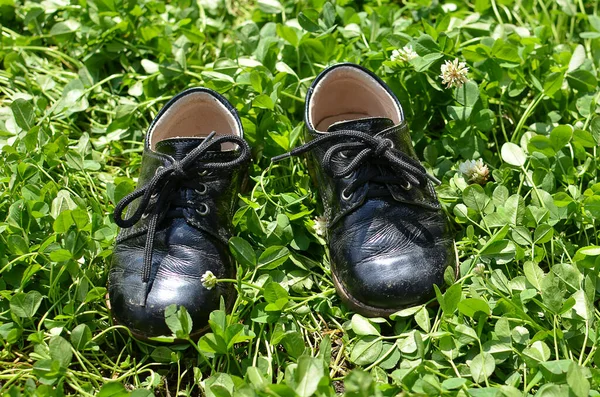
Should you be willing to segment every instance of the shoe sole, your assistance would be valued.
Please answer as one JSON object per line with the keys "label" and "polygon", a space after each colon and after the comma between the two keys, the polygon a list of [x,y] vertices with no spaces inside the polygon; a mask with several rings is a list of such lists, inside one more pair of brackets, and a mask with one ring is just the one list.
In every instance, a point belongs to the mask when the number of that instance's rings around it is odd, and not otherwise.
{"label": "shoe sole", "polygon": [[[335,288],[342,301],[353,311],[367,317],[373,318],[378,317],[383,317],[387,318],[391,315],[399,311],[411,307],[418,305],[408,305],[392,309],[376,307],[366,304],[357,300],[350,295],[339,281],[333,270],[331,273]],[[458,253],[454,239],[453,244],[455,256],[455,279],[458,279],[459,269],[459,264]]]}

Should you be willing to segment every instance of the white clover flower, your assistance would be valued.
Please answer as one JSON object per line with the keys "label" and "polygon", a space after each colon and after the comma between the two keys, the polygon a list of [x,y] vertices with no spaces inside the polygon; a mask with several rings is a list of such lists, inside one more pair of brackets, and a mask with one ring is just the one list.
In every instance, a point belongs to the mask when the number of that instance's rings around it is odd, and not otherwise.
{"label": "white clover flower", "polygon": [[446,84],[446,88],[450,88],[454,87],[458,88],[468,81],[467,74],[469,70],[465,62],[460,62],[456,59],[452,62],[447,60],[441,67],[441,74],[442,82]]}
{"label": "white clover flower", "polygon": [[464,162],[459,165],[459,170],[468,181],[472,183],[484,184],[487,182],[489,175],[489,170],[487,166],[483,163],[482,159],[478,159],[477,161],[473,160],[468,160]]}
{"label": "white clover flower", "polygon": [[217,283],[217,279],[215,275],[210,271],[207,271],[202,275],[201,280],[202,284],[206,289],[211,290]]}
{"label": "white clover flower", "polygon": [[314,218],[314,225],[313,227],[315,232],[318,236],[323,237],[326,235],[327,227],[327,221],[325,216],[318,216]]}
{"label": "white clover flower", "polygon": [[473,272],[475,274],[481,276],[484,274],[485,269],[485,265],[481,263],[479,263],[474,267]]}
{"label": "white clover flower", "polygon": [[396,49],[392,51],[392,54],[390,59],[393,61],[397,61],[408,62],[418,57],[418,55],[413,49],[411,45],[407,45],[400,49]]}

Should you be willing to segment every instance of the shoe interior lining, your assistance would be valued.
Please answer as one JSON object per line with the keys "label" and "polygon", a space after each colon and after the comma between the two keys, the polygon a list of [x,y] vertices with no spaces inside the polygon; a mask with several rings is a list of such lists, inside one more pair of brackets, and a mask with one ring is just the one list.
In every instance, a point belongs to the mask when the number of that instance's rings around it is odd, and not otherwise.
{"label": "shoe interior lining", "polygon": [[360,69],[349,66],[340,66],[328,72],[316,85],[309,106],[309,122],[318,132],[326,132],[331,125],[337,122],[352,120],[368,117],[385,117],[391,119],[395,124],[399,124],[403,118],[401,111],[393,98],[381,84],[367,73]]}
{"label": "shoe interior lining", "polygon": [[[180,98],[164,112],[150,131],[150,145],[153,150],[158,142],[166,139],[175,138],[205,137],[214,131],[219,135],[242,135],[236,119],[228,108],[210,93],[200,91],[190,93]],[[230,150],[235,149],[237,145],[230,143],[223,143],[221,150]]]}

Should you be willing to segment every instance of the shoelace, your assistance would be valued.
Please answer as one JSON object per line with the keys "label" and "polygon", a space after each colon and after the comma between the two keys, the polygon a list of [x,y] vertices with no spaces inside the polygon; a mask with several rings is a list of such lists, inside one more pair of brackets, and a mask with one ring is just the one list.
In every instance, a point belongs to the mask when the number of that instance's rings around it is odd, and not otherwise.
{"label": "shoelace", "polygon": [[[299,155],[327,142],[339,142],[332,145],[325,153],[322,160],[322,166],[326,173],[337,179],[348,177],[360,167],[368,163],[379,165],[394,165],[394,170],[401,173],[394,175],[383,175],[378,167],[373,167],[361,177],[350,183],[342,193],[343,198],[348,199],[363,184],[370,181],[387,184],[398,184],[408,191],[413,185],[420,186],[428,179],[437,184],[442,183],[436,178],[428,174],[420,163],[403,152],[394,148],[393,143],[390,139],[374,136],[357,130],[341,130],[324,134],[284,154],[272,158],[273,163],[290,157]],[[337,171],[333,168],[333,157],[339,153],[343,158],[346,151],[358,152],[346,167]]]}
{"label": "shoelace", "polygon": [[[199,168],[204,171],[213,170],[220,170],[235,167],[250,159],[251,149],[243,138],[232,135],[224,135],[215,137],[216,133],[212,131],[202,143],[188,153],[184,158],[169,165],[158,169],[156,173],[147,184],[126,196],[115,206],[114,219],[117,225],[122,228],[131,228],[144,217],[149,216],[144,254],[144,260],[142,274],[142,280],[145,291],[143,306],[148,294],[148,283],[151,275],[154,244],[155,237],[158,225],[162,219],[161,215],[166,213],[166,208],[171,204],[182,207],[194,203],[185,203],[172,199],[172,193],[177,191],[177,187],[190,187],[190,171],[195,171]],[[237,157],[231,161],[211,162],[203,162],[194,167],[198,160],[212,148],[219,147],[224,141],[238,145]],[[129,218],[124,218],[123,213],[128,205],[140,197],[139,206]],[[183,213],[171,210],[170,215],[178,215]],[[156,199],[155,205],[150,205],[151,199]]]}

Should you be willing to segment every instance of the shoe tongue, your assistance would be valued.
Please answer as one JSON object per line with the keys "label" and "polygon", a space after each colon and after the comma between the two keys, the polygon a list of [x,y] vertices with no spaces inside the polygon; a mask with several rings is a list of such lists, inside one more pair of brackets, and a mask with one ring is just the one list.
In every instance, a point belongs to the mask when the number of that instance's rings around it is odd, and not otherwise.
{"label": "shoe tongue", "polygon": [[327,132],[334,132],[342,130],[354,130],[374,135],[386,129],[394,126],[394,123],[391,119],[382,117],[369,117],[350,120],[340,121],[333,124],[328,128]]}
{"label": "shoe tongue", "polygon": [[190,151],[194,149],[204,141],[204,138],[192,137],[186,138],[173,138],[165,139],[156,143],[155,151],[159,153],[168,155],[172,157],[176,160],[180,160],[184,158]]}

